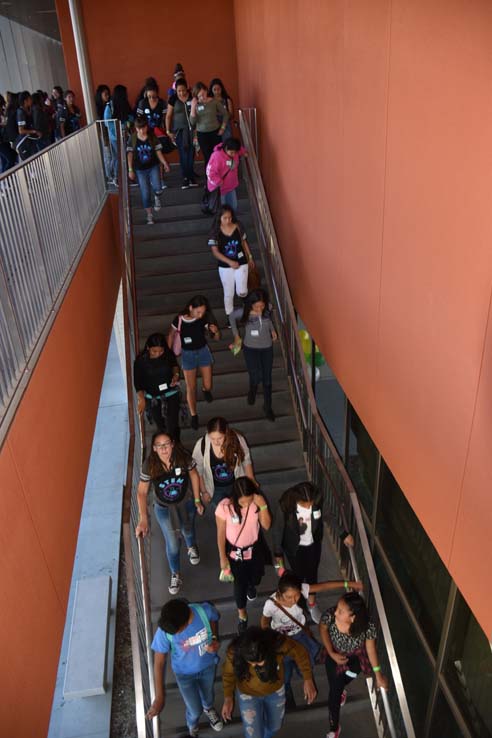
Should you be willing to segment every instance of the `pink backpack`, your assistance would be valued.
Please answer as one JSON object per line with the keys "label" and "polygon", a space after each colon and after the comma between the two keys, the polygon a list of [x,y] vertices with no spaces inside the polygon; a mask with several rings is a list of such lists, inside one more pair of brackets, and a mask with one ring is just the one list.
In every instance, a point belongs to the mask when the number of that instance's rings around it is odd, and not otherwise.
{"label": "pink backpack", "polygon": [[182,352],[181,331],[182,316],[179,316],[178,321],[178,328],[174,332],[172,347],[173,353],[174,351],[175,356],[180,356]]}

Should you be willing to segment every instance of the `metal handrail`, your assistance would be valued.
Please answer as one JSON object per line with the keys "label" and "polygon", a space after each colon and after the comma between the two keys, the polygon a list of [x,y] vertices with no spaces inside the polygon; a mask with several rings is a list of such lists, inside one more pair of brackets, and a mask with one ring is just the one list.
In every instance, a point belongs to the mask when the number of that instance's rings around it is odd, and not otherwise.
{"label": "metal handrail", "polygon": [[[357,578],[361,578],[369,595],[367,599],[370,613],[382,633],[387,665],[391,673],[397,699],[392,699],[393,692],[384,691],[379,699],[374,690],[370,700],[382,725],[383,736],[415,738],[415,733],[387,618],[356,491],[318,412],[298,331],[297,321],[285,271],[257,159],[257,117],[255,108],[239,109],[240,127],[243,141],[249,152],[245,166],[258,233],[266,268],[266,277],[271,289],[271,296],[279,315],[280,343],[289,371],[295,407],[302,431],[307,464],[314,481],[326,491],[329,507],[346,529],[352,533],[356,541],[355,550],[349,549],[350,560],[347,564]],[[344,554],[337,543],[339,556],[343,560]],[[398,729],[395,723],[395,713],[398,713]]]}
{"label": "metal handrail", "polygon": [[56,143],[0,175],[0,445],[3,440],[75,272],[84,252],[88,239],[106,201],[107,191],[102,171],[97,127],[92,124]]}
{"label": "metal handrail", "polygon": [[117,126],[118,136],[119,188],[119,205],[124,313],[126,370],[130,431],[130,444],[127,467],[127,476],[124,493],[123,516],[124,546],[134,678],[137,731],[137,738],[159,738],[160,732],[158,716],[151,721],[146,720],[145,715],[155,697],[155,687],[151,646],[152,633],[150,589],[150,539],[135,538],[135,530],[139,517],[137,499],[137,492],[143,452],[143,430],[142,421],[137,411],[132,380],[133,372],[133,363],[138,352],[139,344],[136,302],[134,254],[126,157],[122,127],[118,121]]}

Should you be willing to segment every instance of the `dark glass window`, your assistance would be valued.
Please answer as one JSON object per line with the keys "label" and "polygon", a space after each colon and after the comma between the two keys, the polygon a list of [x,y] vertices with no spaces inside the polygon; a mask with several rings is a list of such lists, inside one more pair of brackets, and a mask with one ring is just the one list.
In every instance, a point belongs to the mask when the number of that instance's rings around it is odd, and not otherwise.
{"label": "dark glass window", "polygon": [[373,500],[376,481],[378,458],[378,451],[353,407],[349,405],[349,447],[347,455],[347,469],[359,496],[361,502],[370,518],[372,517]]}
{"label": "dark glass window", "polygon": [[458,596],[445,657],[444,674],[448,685],[463,714],[473,736],[480,738],[491,738],[492,734],[492,652],[487,638],[461,595]]}
{"label": "dark glass window", "polygon": [[317,349],[314,356],[315,366],[315,396],[318,410],[337,449],[343,460],[344,455],[345,437],[345,414],[346,410],[345,395],[342,388],[321,353]]}
{"label": "dark glass window", "polygon": [[463,734],[443,694],[439,691],[434,708],[429,735],[430,737],[437,736],[441,736],[447,738],[463,738]]}
{"label": "dark glass window", "polygon": [[383,460],[381,472],[381,479],[376,526],[376,535],[388,559],[431,648],[437,654],[451,580],[450,576],[430,540],[390,471]]}
{"label": "dark glass window", "polygon": [[[433,675],[433,669],[426,653],[416,635],[412,624],[406,615],[398,595],[391,582],[380,557],[375,551],[374,560],[379,583],[398,661],[413,723],[417,735],[421,734],[424,726]],[[378,651],[383,649],[383,645],[379,644]]]}

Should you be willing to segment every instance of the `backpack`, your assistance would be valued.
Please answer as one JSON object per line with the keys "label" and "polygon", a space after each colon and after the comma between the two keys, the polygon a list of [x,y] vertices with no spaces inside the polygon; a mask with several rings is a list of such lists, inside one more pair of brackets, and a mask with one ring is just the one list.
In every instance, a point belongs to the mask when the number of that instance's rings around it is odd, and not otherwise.
{"label": "backpack", "polygon": [[[197,613],[204,627],[206,628],[208,641],[212,641],[212,632],[209,620],[201,604],[197,603],[191,604],[190,602],[189,607]],[[164,632],[170,644],[171,654],[174,650],[174,636],[166,632]]]}

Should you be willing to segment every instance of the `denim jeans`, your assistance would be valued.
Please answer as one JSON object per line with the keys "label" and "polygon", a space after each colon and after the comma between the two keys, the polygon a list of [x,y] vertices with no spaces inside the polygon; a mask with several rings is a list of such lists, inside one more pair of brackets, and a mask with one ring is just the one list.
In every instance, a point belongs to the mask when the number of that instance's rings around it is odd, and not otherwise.
{"label": "denim jeans", "polygon": [[236,191],[235,189],[225,194],[221,195],[221,205],[228,204],[236,213],[238,204]]}
{"label": "denim jeans", "polygon": [[190,732],[194,729],[198,727],[198,722],[203,710],[212,707],[214,703],[214,684],[216,669],[216,663],[195,674],[188,675],[182,674],[175,674],[177,684],[186,708],[186,722]]}
{"label": "denim jeans", "polygon": [[141,191],[143,206],[146,209],[151,208],[153,204],[152,201],[152,190],[155,195],[159,195],[161,192],[160,168],[158,164],[151,168],[142,170],[136,169],[135,171]]}
{"label": "denim jeans", "polygon": [[281,727],[285,711],[285,688],[283,685],[279,690],[263,697],[255,697],[238,692],[238,702],[242,720],[247,738],[271,738]]}
{"label": "denim jeans", "polygon": [[178,130],[176,136],[176,142],[178,150],[182,177],[189,180],[194,178],[194,148],[191,141],[189,146],[185,149],[183,137],[183,130]]}
{"label": "denim jeans", "polygon": [[170,569],[172,574],[180,572],[180,540],[175,529],[175,525],[173,512],[178,517],[181,533],[188,548],[195,545],[195,533],[194,524],[196,512],[195,504],[193,500],[187,500],[185,504],[190,523],[186,523],[180,513],[179,507],[177,507],[171,512],[170,507],[163,507],[156,504],[154,506],[155,515],[162,531],[165,540],[166,552]]}
{"label": "denim jeans", "polygon": [[[307,650],[310,658],[311,666],[314,667],[316,657],[321,647],[321,644],[310,637],[303,630],[290,637],[300,644]],[[300,672],[295,661],[289,657],[284,658],[284,680],[285,686],[290,685],[291,680],[294,670],[300,675]]]}

